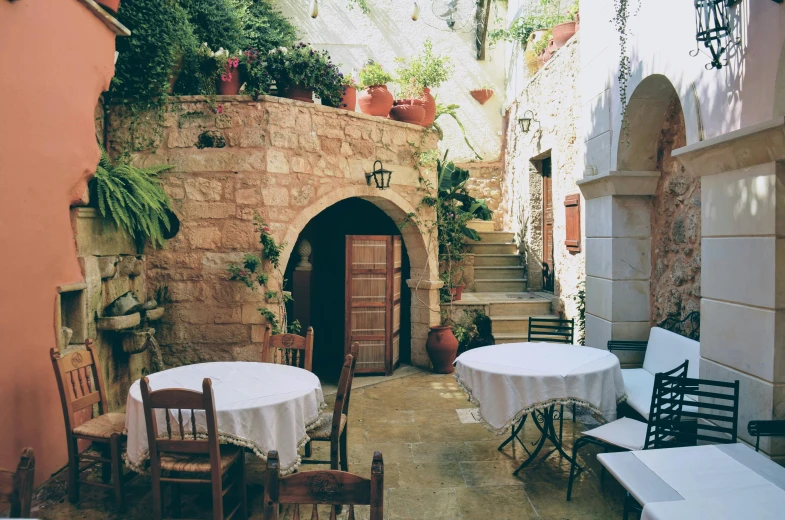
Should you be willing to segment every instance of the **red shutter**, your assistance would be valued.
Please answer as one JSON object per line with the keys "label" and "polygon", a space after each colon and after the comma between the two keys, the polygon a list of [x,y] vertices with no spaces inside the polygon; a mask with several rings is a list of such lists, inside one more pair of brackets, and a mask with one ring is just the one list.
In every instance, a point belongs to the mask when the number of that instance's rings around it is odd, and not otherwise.
{"label": "red shutter", "polygon": [[574,194],[572,195],[567,195],[564,200],[566,221],[566,234],[565,245],[568,251],[573,253],[577,253],[581,251],[581,244],[580,239],[581,235],[580,216],[580,194]]}

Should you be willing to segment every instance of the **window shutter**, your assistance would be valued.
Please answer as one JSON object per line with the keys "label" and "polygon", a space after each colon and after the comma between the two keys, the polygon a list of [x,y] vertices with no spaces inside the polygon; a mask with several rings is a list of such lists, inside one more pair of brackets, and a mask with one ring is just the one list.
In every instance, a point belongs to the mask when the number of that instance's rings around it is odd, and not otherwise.
{"label": "window shutter", "polygon": [[568,251],[575,253],[581,252],[581,247],[580,238],[581,234],[580,217],[580,194],[566,195],[564,202],[566,221],[566,234],[565,245]]}

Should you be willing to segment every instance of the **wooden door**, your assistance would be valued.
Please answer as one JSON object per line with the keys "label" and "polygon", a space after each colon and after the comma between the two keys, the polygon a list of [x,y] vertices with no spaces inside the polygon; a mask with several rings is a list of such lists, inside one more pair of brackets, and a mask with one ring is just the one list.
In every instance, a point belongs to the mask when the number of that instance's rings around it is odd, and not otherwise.
{"label": "wooden door", "polygon": [[543,210],[542,219],[542,249],[543,253],[542,266],[543,290],[548,291],[554,291],[553,232],[553,209],[551,163],[551,158],[549,157],[542,160],[542,206]]}
{"label": "wooden door", "polygon": [[357,373],[377,373],[392,374],[400,359],[400,318],[402,255],[400,237],[369,235],[351,235],[346,237],[346,284],[345,353],[349,351],[350,345],[356,341],[360,346],[356,369]]}

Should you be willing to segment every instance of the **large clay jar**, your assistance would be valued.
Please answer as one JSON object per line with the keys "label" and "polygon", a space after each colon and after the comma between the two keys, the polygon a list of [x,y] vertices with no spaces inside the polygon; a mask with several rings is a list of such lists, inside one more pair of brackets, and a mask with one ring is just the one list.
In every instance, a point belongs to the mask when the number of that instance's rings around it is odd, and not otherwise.
{"label": "large clay jar", "polygon": [[433,123],[435,119],[436,115],[436,103],[434,97],[430,93],[430,88],[423,88],[423,92],[420,98],[424,101],[425,116],[423,120],[420,125],[424,127],[430,127]]}
{"label": "large clay jar", "polygon": [[553,27],[552,32],[553,41],[557,49],[565,45],[570,38],[576,33],[576,21],[572,21],[559,24]]}
{"label": "large clay jar", "polygon": [[[217,86],[218,94],[223,95],[238,95],[241,87],[241,82],[239,69],[234,67],[227,67],[227,72],[220,77],[219,76]],[[224,79],[225,76],[229,79]]]}
{"label": "large clay jar", "polygon": [[456,359],[458,348],[458,342],[449,326],[433,326],[430,330],[426,345],[426,350],[433,366],[433,372],[441,374],[448,374],[453,373],[454,369],[453,363]]}
{"label": "large clay jar", "polygon": [[393,105],[393,96],[387,89],[387,85],[375,85],[367,88],[357,96],[357,101],[363,114],[374,116],[383,117],[388,116]]}
{"label": "large clay jar", "polygon": [[349,86],[345,86],[344,91],[339,107],[348,111],[354,112],[356,107],[357,92],[355,87]]}
{"label": "large clay jar", "polygon": [[292,85],[287,88],[284,93],[286,98],[309,103],[313,103],[313,91],[296,85]]}
{"label": "large clay jar", "polygon": [[390,117],[397,121],[413,124],[420,124],[425,116],[425,111],[422,100],[416,99],[404,99],[395,101],[395,103],[390,112]]}

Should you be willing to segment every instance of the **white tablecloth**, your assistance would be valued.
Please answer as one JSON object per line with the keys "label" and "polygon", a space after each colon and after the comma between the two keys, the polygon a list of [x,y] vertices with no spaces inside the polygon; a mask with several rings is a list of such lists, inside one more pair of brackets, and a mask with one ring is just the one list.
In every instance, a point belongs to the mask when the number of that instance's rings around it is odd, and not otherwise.
{"label": "white tablecloth", "polygon": [[550,343],[516,343],[484,347],[467,351],[456,359],[455,378],[468,394],[470,401],[478,406],[483,424],[493,432],[502,433],[525,414],[554,405],[575,403],[582,407],[589,408],[604,420],[611,421],[616,418],[616,407],[626,396],[618,358],[608,351],[587,347]]}
{"label": "white tablecloth", "polygon": [[[152,391],[170,388],[182,388],[201,392],[204,378],[211,377],[215,400],[220,441],[250,448],[260,458],[265,459],[268,452],[274,449],[278,451],[283,473],[294,471],[301,461],[298,451],[309,439],[306,432],[318,426],[320,411],[325,406],[319,380],[314,374],[299,368],[276,364],[244,362],[217,362],[183,366],[147,376]],[[126,464],[134,470],[141,471],[145,460],[149,457],[147,435],[139,380],[130,387],[126,410],[126,428],[128,436]],[[204,412],[196,412],[197,431],[205,433]],[[164,411],[158,409],[159,416],[157,422],[161,435],[166,433]],[[190,412],[183,416],[190,418]]]}

